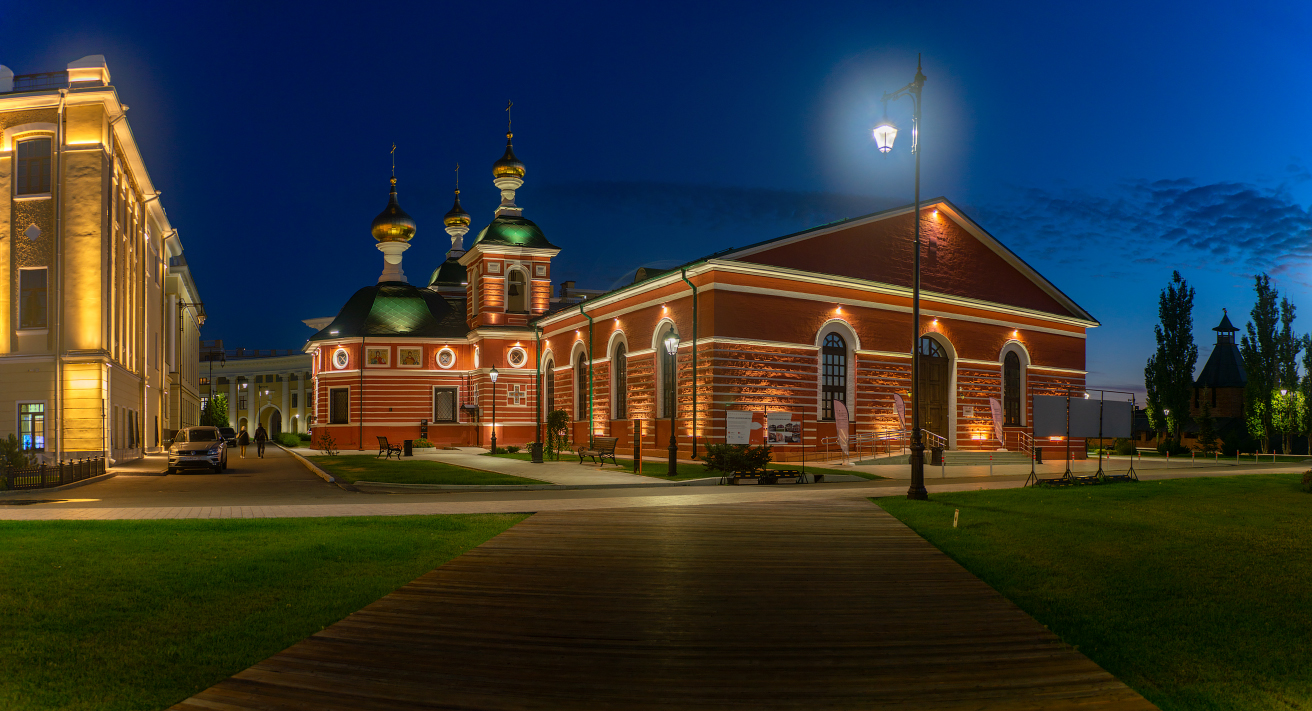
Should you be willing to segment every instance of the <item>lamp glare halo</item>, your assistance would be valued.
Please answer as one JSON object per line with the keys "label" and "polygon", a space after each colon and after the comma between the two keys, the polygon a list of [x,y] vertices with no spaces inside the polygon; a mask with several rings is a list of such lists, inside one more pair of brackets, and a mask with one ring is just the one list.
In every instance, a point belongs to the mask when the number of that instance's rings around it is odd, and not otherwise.
{"label": "lamp glare halo", "polygon": [[892,122],[886,119],[878,124],[873,130],[873,136],[880,152],[885,153],[891,152],[898,130]]}

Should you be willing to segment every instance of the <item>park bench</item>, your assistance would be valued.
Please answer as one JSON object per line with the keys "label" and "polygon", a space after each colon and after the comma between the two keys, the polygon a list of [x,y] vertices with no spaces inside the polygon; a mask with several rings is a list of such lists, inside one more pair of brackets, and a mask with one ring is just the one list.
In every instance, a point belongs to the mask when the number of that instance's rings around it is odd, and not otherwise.
{"label": "park bench", "polygon": [[392,453],[397,454],[399,460],[402,454],[402,447],[399,445],[390,444],[385,436],[377,436],[378,444],[380,448],[378,456],[385,456],[385,459],[389,459]]}
{"label": "park bench", "polygon": [[[759,485],[770,485],[782,483],[800,484],[805,482],[805,478],[801,470],[758,470],[752,471],[733,472],[726,477],[727,483],[735,485],[739,485],[745,482],[753,481]],[[822,480],[823,475],[814,475],[817,482]]]}
{"label": "park bench", "polygon": [[577,451],[580,463],[583,463],[583,458],[586,456],[593,458],[594,463],[604,463],[605,457],[610,457],[613,463],[618,464],[615,453],[619,437],[600,437],[594,439],[590,445],[585,447],[579,447]]}

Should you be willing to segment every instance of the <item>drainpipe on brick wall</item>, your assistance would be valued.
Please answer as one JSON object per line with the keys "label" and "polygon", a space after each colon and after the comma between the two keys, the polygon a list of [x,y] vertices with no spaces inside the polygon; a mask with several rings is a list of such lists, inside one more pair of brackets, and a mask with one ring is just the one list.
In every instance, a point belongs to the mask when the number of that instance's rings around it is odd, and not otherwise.
{"label": "drainpipe on brick wall", "polygon": [[594,424],[593,355],[593,317],[588,314],[584,311],[584,302],[581,302],[579,306],[581,315],[588,319],[589,323],[589,333],[587,346],[589,367],[588,368],[588,412],[589,430],[588,435],[589,447],[592,446],[595,428]]}
{"label": "drainpipe on brick wall", "polygon": [[693,306],[692,381],[692,458],[697,459],[697,376],[698,354],[697,350],[698,340],[698,294],[697,287],[687,277],[687,269],[683,268],[681,272],[682,279],[691,287],[693,294]]}
{"label": "drainpipe on brick wall", "polygon": [[541,434],[541,427],[543,416],[542,400],[541,343],[541,328],[538,326],[534,326],[536,344],[535,351],[536,357],[535,361],[536,365],[535,385],[536,415],[535,441],[541,445],[542,441]]}

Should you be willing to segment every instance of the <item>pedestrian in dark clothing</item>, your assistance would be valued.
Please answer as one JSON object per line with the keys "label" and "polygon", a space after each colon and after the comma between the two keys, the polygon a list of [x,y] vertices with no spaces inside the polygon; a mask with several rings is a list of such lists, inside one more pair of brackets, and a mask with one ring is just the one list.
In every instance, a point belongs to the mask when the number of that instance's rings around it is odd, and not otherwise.
{"label": "pedestrian in dark clothing", "polygon": [[262,424],[259,424],[255,433],[255,439],[257,447],[257,455],[259,458],[263,458],[266,444],[268,437],[267,432]]}
{"label": "pedestrian in dark clothing", "polygon": [[237,443],[240,449],[240,457],[245,458],[246,449],[250,441],[250,437],[245,427],[243,426],[240,433],[237,438]]}

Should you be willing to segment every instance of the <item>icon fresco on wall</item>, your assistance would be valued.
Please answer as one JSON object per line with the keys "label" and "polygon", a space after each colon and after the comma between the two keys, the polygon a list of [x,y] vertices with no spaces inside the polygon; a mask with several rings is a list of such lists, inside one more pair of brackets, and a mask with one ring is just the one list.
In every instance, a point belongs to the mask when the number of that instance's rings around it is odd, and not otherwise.
{"label": "icon fresco on wall", "polygon": [[422,360],[422,349],[418,348],[398,348],[398,364],[403,367],[420,367]]}
{"label": "icon fresco on wall", "polygon": [[369,348],[367,351],[367,363],[371,366],[384,366],[389,364],[390,348]]}

